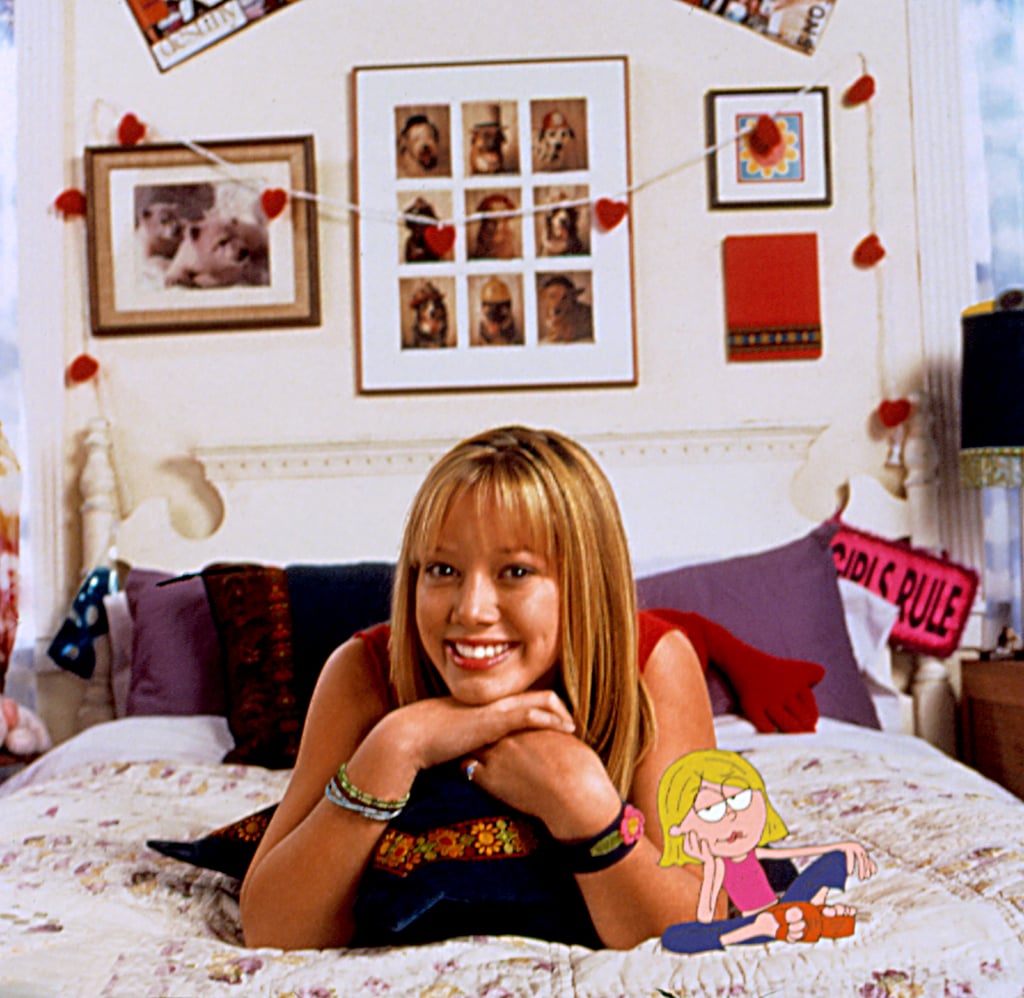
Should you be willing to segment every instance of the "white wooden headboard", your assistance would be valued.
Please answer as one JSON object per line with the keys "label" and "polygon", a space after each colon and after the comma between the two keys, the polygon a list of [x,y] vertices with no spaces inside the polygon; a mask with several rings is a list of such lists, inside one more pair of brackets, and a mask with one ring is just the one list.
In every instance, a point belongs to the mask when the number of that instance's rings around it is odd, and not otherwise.
{"label": "white wooden headboard", "polygon": [[[188,572],[215,560],[250,560],[276,563],[395,559],[407,507],[428,466],[454,441],[311,444],[200,448],[190,454],[218,507],[219,523],[207,537],[187,537],[174,529],[168,500],[149,499],[121,515],[109,425],[94,420],[84,437],[86,456],[80,481],[84,569],[105,563],[115,556],[131,564]],[[641,435],[600,435],[580,438],[605,468],[617,492],[631,542],[637,574],[681,564],[759,550],[802,536],[816,521],[796,510],[792,485],[825,427],[777,425]],[[901,446],[892,451],[889,470],[903,494],[895,495],[873,475],[855,474],[836,489],[836,507],[848,522],[887,537],[910,537],[919,545],[935,548],[938,539],[937,464],[925,399],[918,397]],[[954,749],[953,703],[945,663],[917,658],[903,664],[903,681],[914,699],[914,730],[949,751]]]}
{"label": "white wooden headboard", "polygon": [[[90,425],[85,440],[87,455],[83,476],[83,561],[89,566],[104,562],[112,537],[120,556],[132,564],[154,564],[172,570],[189,570],[216,558],[245,558],[276,562],[303,560],[316,562],[395,557],[407,508],[426,471],[455,440],[396,441],[385,444],[330,443],[199,448],[190,455],[221,504],[222,521],[208,537],[189,538],[174,530],[167,499],[145,499],[119,522],[109,428],[98,420]],[[795,510],[790,486],[823,426],[775,426],[707,430],[682,433],[580,437],[609,474],[620,502],[638,568],[682,557],[691,560],[753,550],[794,537],[814,522]],[[709,506],[745,510],[735,518],[708,516]]]}

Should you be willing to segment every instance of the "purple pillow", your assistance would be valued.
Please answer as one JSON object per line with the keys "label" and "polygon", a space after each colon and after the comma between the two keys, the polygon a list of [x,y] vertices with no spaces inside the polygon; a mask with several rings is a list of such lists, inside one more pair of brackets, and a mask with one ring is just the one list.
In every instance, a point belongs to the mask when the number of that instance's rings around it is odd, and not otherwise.
{"label": "purple pillow", "polygon": [[159,587],[159,582],[175,578],[171,573],[133,567],[126,578],[125,587],[133,623],[132,646],[132,667],[126,710],[128,715],[166,715],[225,714],[225,701],[219,642],[202,577],[188,577]]}
{"label": "purple pillow", "polygon": [[[847,629],[830,542],[838,525],[826,522],[803,538],[759,553],[685,567],[638,579],[637,592],[641,609],[662,607],[702,614],[732,632],[737,638],[771,655],[814,662],[826,668],[826,676],[814,689],[820,715],[876,729],[880,727],[872,699],[855,660]],[[716,714],[736,709],[728,687],[709,672],[709,688]]]}

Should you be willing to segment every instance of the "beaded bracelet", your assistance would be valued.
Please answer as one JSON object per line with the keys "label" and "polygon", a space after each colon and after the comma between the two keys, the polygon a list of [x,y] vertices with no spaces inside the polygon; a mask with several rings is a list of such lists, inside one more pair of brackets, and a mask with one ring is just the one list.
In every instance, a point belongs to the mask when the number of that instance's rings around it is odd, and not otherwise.
{"label": "beaded bracelet", "polygon": [[336,777],[345,793],[352,799],[371,808],[399,811],[409,802],[410,796],[408,792],[396,800],[391,800],[375,797],[357,788],[351,781],[347,773],[347,763],[342,763],[337,772]]}
{"label": "beaded bracelet", "polygon": [[607,826],[591,838],[579,842],[559,843],[561,857],[572,873],[588,873],[601,871],[613,865],[629,854],[643,835],[645,821],[643,813],[632,805],[624,801],[616,818]]}
{"label": "beaded bracelet", "polygon": [[373,820],[388,822],[401,812],[410,799],[409,792],[396,800],[389,800],[371,795],[357,788],[351,781],[347,774],[346,765],[342,764],[337,772],[325,786],[325,796],[334,804]]}

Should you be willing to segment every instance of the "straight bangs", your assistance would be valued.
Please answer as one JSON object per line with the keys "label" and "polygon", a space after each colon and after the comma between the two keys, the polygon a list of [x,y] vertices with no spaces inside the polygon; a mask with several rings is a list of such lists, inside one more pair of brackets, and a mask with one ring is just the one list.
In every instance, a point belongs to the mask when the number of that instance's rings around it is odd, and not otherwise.
{"label": "straight bangs", "polygon": [[523,531],[518,541],[528,550],[543,557],[554,566],[559,566],[560,547],[550,499],[544,486],[532,468],[519,463],[504,462],[472,467],[471,473],[446,482],[438,488],[431,502],[424,507],[412,550],[410,564],[419,571],[430,551],[436,548],[441,531],[451,509],[465,496],[471,496],[477,515],[494,516],[502,525],[513,524]]}
{"label": "straight bangs", "polygon": [[506,523],[519,525],[525,532],[520,542],[553,564],[560,583],[564,576],[558,530],[563,518],[553,515],[551,489],[545,482],[543,472],[521,451],[468,441],[441,459],[427,475],[410,510],[392,592],[391,686],[398,706],[428,697],[447,695],[447,689],[421,645],[415,623],[415,594],[419,574],[430,552],[435,549],[447,517],[461,497],[471,495],[478,512],[496,515]]}

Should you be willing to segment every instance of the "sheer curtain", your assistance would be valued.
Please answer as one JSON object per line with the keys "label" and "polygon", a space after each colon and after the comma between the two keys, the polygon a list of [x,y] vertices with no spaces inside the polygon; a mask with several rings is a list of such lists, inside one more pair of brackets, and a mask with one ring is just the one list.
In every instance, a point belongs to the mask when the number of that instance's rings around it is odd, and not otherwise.
{"label": "sheer curtain", "polygon": [[972,230],[980,299],[990,298],[1009,288],[1024,287],[1024,0],[961,0],[965,49],[968,54],[964,69],[964,102],[969,152],[974,160],[972,171]]}
{"label": "sheer curtain", "polygon": [[24,489],[27,449],[19,366],[16,290],[17,280],[15,189],[16,159],[16,90],[14,0],[0,0],[0,108],[0,425],[21,467],[22,489],[18,599],[19,621],[16,636],[17,645],[7,673],[6,692],[31,706],[33,701],[31,661],[34,631],[28,574],[31,560],[28,556],[29,529]]}
{"label": "sheer curtain", "polygon": [[[1024,289],[1024,0],[960,0],[965,54],[963,102],[969,163],[972,253],[975,263],[978,302],[993,299],[1009,289]],[[993,647],[1001,625],[1008,622],[1018,634],[1024,633],[1022,618],[1021,513],[1021,489],[996,487],[983,489],[986,622],[985,647]]]}

